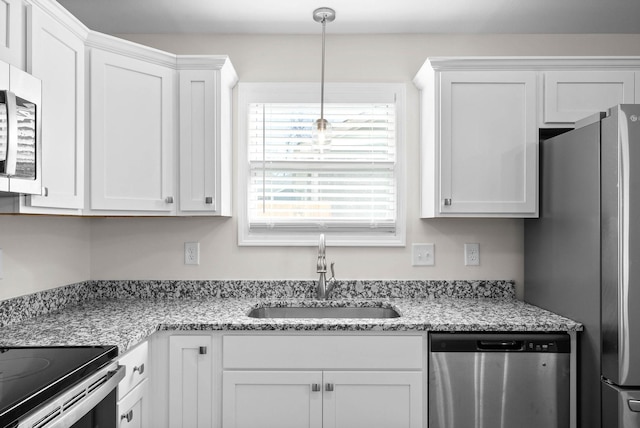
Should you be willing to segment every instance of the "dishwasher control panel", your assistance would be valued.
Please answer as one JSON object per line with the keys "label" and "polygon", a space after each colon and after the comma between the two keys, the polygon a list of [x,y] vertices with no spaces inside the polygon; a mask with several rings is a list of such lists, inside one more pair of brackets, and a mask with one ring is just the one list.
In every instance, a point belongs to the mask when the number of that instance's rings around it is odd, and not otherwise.
{"label": "dishwasher control panel", "polygon": [[521,352],[570,353],[571,349],[570,335],[562,333],[491,333],[432,333],[430,336],[431,352]]}

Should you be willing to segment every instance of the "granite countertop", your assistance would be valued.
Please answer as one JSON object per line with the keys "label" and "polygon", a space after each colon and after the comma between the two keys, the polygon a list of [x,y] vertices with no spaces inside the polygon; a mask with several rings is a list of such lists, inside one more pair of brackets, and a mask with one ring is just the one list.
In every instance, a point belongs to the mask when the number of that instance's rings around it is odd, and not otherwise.
{"label": "granite countertop", "polygon": [[[168,298],[158,299],[128,298],[87,300],[50,313],[26,319],[3,327],[0,333],[0,346],[103,345],[117,345],[121,354],[157,331],[173,330],[232,331],[358,331],[413,332],[438,331],[582,331],[582,324],[514,299],[450,298],[349,299],[322,301],[308,299],[230,298],[207,297],[203,298]],[[246,316],[250,310],[261,305],[297,306],[303,304],[340,306],[347,304],[360,306],[391,305],[401,314],[401,318],[381,319],[256,319]]]}

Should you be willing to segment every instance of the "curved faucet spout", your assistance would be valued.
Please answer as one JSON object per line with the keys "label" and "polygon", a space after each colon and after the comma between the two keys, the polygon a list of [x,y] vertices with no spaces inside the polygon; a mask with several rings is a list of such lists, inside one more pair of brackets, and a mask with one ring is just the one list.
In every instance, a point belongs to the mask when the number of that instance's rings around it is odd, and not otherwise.
{"label": "curved faucet spout", "polygon": [[334,263],[331,263],[331,271],[332,277],[327,280],[326,277],[327,268],[326,261],[326,251],[325,238],[324,234],[321,234],[319,240],[317,266],[317,273],[319,273],[319,277],[316,289],[316,297],[319,299],[327,299],[335,284]]}

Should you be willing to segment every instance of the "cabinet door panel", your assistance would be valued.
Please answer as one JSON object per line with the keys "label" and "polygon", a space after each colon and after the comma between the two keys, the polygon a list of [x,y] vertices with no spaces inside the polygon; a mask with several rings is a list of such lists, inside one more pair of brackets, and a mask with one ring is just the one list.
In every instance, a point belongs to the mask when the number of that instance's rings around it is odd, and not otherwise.
{"label": "cabinet door panel", "polygon": [[29,205],[33,207],[75,209],[82,209],[84,205],[84,139],[85,105],[84,101],[85,71],[85,49],[83,41],[37,7],[31,7],[29,11],[31,26],[29,54],[32,74],[42,80],[42,155],[42,184],[48,191],[48,196],[31,196]]}
{"label": "cabinet door panel", "polygon": [[537,146],[535,72],[475,72],[444,72],[441,79],[441,95],[440,210],[441,214],[498,215],[535,215],[537,211]]}
{"label": "cabinet door panel", "polygon": [[[170,336],[169,341],[169,427],[174,428],[208,428],[212,426],[213,416],[213,369],[211,345],[212,341],[211,336]],[[205,353],[201,353],[201,347],[207,348]]]}
{"label": "cabinet door panel", "polygon": [[216,188],[216,149],[216,119],[216,91],[215,72],[208,70],[180,70],[180,210],[188,214],[202,212],[215,213],[218,204]]}
{"label": "cabinet door panel", "polygon": [[[325,384],[323,417],[324,421],[324,428],[418,428],[422,426],[422,372],[324,372],[324,379]],[[331,385],[330,389],[325,387]]]}
{"label": "cabinet door panel", "polygon": [[117,403],[118,428],[145,428],[149,426],[148,419],[148,379],[147,378]]}
{"label": "cabinet door panel", "polygon": [[322,383],[322,372],[272,372],[224,371],[223,376],[223,428],[322,428],[322,390],[313,391],[312,385],[317,384],[319,388]]}
{"label": "cabinet door panel", "polygon": [[109,52],[93,49],[91,56],[91,210],[130,210],[170,212],[175,206],[166,199],[173,196],[174,163],[173,142],[173,79],[174,73],[171,69]]}
{"label": "cabinet door panel", "polygon": [[22,61],[24,58],[22,53],[23,41],[21,38],[21,30],[23,29],[21,21],[22,15],[21,10],[22,4],[22,0],[0,0],[0,59],[19,68],[23,67]]}
{"label": "cabinet door panel", "polygon": [[548,124],[559,123],[573,123],[590,115],[598,112],[605,111],[612,106],[622,103],[633,103],[635,98],[634,91],[634,71],[592,71],[557,71],[544,73],[544,123]]}

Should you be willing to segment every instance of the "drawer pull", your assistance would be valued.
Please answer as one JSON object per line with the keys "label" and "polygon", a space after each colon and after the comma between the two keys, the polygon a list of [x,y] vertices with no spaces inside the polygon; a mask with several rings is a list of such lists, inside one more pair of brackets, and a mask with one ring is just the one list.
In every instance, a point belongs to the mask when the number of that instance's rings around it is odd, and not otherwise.
{"label": "drawer pull", "polygon": [[315,383],[313,384],[312,385],[312,391],[315,392],[319,392],[321,389],[320,384]]}
{"label": "drawer pull", "polygon": [[325,388],[326,391],[330,392],[334,391],[334,385],[331,383],[326,383]]}
{"label": "drawer pull", "polygon": [[121,420],[126,420],[126,422],[131,422],[133,419],[134,413],[133,415],[133,410],[130,410],[126,413],[121,415]]}
{"label": "drawer pull", "polygon": [[205,346],[200,346],[199,349],[199,354],[203,355],[207,354],[207,347]]}
{"label": "drawer pull", "polygon": [[134,374],[137,370],[141,376],[144,373],[145,367],[143,362],[141,365],[137,366],[136,365],[133,369]]}
{"label": "drawer pull", "polygon": [[207,197],[205,197],[205,204],[213,204],[213,197],[209,196]]}
{"label": "drawer pull", "polygon": [[444,201],[444,205],[446,206],[450,206],[452,204],[452,200],[449,198],[445,198]]}
{"label": "drawer pull", "polygon": [[165,198],[165,203],[169,204],[173,204],[174,202],[174,198],[171,196],[169,196]]}

